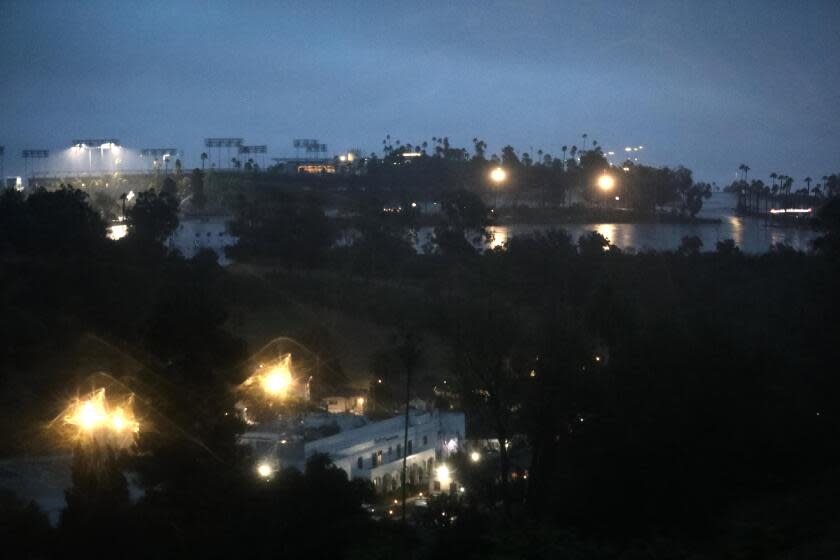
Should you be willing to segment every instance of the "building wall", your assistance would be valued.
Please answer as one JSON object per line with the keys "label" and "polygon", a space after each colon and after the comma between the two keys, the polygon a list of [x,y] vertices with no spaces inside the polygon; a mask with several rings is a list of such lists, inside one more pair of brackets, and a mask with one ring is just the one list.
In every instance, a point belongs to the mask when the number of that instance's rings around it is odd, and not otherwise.
{"label": "building wall", "polygon": [[[404,434],[404,417],[395,417],[341,433],[305,444],[305,458],[317,453],[327,453],[336,465],[346,471],[350,478],[364,478],[372,481],[381,492],[393,489],[401,480]],[[435,464],[455,450],[464,437],[464,413],[411,411],[409,420],[407,464],[409,468],[409,481],[416,484],[427,482]]]}

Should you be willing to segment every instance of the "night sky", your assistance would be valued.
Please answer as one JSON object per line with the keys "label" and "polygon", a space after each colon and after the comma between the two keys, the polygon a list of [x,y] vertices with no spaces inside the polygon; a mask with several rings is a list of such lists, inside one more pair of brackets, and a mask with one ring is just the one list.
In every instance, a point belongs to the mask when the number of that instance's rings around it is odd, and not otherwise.
{"label": "night sky", "polygon": [[582,146],[582,132],[617,152],[627,145],[646,145],[643,162],[691,167],[696,179],[730,183],[740,163],[750,164],[752,176],[764,179],[774,170],[800,179],[840,171],[840,1],[762,1],[444,2],[294,2],[71,1],[0,0],[0,145],[6,145],[6,174],[22,172],[21,148],[65,149],[77,137],[116,137],[129,148],[172,146],[183,149],[187,166],[196,166],[206,136],[238,136],[253,144],[268,144],[271,156],[293,154],[292,138],[319,138],[334,153],[347,149],[380,150],[383,135],[413,143],[446,134],[455,145],[469,146],[474,135],[486,140],[494,153],[508,142],[522,151],[542,149],[558,155],[562,144]]}

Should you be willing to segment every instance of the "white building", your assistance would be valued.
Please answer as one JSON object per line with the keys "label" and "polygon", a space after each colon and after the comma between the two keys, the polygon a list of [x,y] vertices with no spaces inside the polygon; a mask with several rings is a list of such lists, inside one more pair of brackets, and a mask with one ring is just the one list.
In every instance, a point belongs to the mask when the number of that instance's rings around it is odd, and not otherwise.
{"label": "white building", "polygon": [[[307,459],[319,453],[328,455],[335,465],[347,472],[349,478],[362,478],[370,480],[379,492],[393,491],[400,487],[403,455],[407,455],[408,483],[416,485],[428,485],[430,491],[449,491],[449,480],[441,481],[435,477],[435,466],[461,447],[465,434],[465,418],[462,412],[421,411],[409,410],[408,441],[404,449],[404,437],[405,419],[403,415],[342,430],[335,434],[310,441],[303,442],[303,446],[294,446],[287,435],[276,435],[284,440],[271,443],[271,433],[264,431],[249,432],[243,435],[242,441],[251,445],[260,452],[269,451],[273,455],[265,458],[280,467],[287,466],[301,467]],[[290,456],[291,452],[298,457]]]}

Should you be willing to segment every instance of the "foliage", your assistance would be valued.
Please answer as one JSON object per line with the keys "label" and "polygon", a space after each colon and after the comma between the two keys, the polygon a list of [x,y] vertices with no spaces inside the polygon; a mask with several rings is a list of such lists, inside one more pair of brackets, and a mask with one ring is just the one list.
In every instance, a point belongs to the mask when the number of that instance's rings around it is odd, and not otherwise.
{"label": "foliage", "polygon": [[0,249],[13,251],[25,254],[76,254],[87,251],[104,241],[105,225],[100,215],[89,206],[87,194],[68,185],[55,191],[38,190],[25,198],[22,194],[10,189],[0,191]]}
{"label": "foliage", "polygon": [[251,200],[242,202],[231,225],[231,232],[240,240],[230,251],[232,256],[242,259],[264,257],[277,258],[291,265],[313,266],[323,260],[325,253],[332,245],[335,234],[331,223],[325,216],[320,201],[313,195],[294,195],[274,189],[260,189],[255,191]]}
{"label": "foliage", "polygon": [[163,243],[174,232],[178,225],[178,203],[174,195],[167,191],[156,193],[153,188],[138,194],[136,200],[132,206],[127,209],[127,216],[131,238],[146,243]]}

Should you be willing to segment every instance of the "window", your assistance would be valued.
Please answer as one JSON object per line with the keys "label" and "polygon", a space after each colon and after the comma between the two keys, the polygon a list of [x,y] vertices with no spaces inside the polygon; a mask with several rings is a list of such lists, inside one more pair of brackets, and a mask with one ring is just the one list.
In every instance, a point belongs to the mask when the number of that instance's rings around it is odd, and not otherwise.
{"label": "window", "polygon": [[357,468],[361,470],[362,469],[364,468],[363,463],[363,457],[359,456],[357,462]]}
{"label": "window", "polygon": [[428,438],[425,434],[422,439],[422,442],[425,447],[428,443]]}
{"label": "window", "polygon": [[397,458],[401,458],[402,448],[401,444],[397,444],[396,449],[396,454]]}
{"label": "window", "polygon": [[387,452],[389,456],[391,456],[393,451],[393,449],[390,445]]}
{"label": "window", "polygon": [[375,455],[375,465],[377,466],[381,465],[383,461],[382,460],[383,457],[382,450],[378,450]]}
{"label": "window", "polygon": [[413,440],[409,440],[407,443],[406,452],[407,455],[411,455],[413,451],[412,452],[413,446]]}

